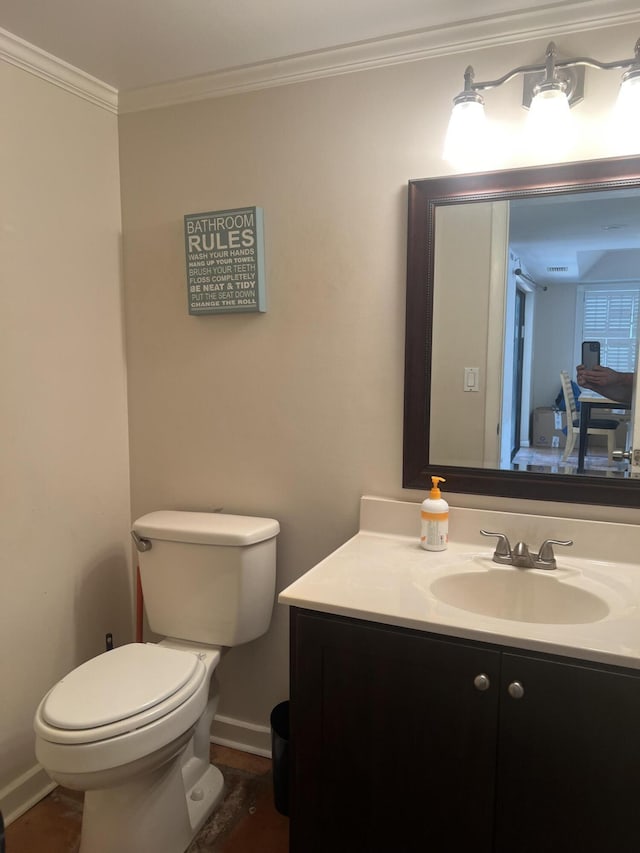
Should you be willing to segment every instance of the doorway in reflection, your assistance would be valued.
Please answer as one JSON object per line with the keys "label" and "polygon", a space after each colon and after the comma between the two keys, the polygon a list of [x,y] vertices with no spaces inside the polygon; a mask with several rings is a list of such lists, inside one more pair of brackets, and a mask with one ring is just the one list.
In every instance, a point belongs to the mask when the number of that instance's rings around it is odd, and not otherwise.
{"label": "doorway in reflection", "polygon": [[510,441],[511,447],[511,459],[513,460],[520,448],[520,437],[522,433],[523,381],[525,341],[526,294],[521,288],[516,288],[513,333],[513,345],[514,355],[512,369],[512,393]]}

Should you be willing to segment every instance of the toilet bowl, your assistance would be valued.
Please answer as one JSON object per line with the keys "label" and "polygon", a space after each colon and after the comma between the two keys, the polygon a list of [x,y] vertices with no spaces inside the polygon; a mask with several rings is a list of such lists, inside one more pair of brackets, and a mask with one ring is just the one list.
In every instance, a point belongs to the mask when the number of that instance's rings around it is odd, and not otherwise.
{"label": "toilet bowl", "polygon": [[158,644],[128,644],[86,662],[56,684],[42,700],[35,714],[36,756],[51,777],[65,787],[86,791],[82,832],[81,853],[140,853],[145,850],[172,853],[185,849],[223,793],[222,774],[209,763],[209,731],[218,699],[214,671],[221,657],[222,649],[166,640]]}
{"label": "toilet bowl", "polygon": [[135,522],[132,532],[138,551],[146,614],[151,630],[166,638],[155,644],[132,643],[103,653],[83,664],[59,681],[39,703],[34,721],[36,757],[53,780],[67,787],[85,791],[80,853],[183,853],[223,795],[223,774],[209,762],[210,730],[219,698],[215,670],[226,648],[259,638],[269,627],[275,592],[275,539],[280,529],[277,520],[215,513],[161,511],[147,514]]}

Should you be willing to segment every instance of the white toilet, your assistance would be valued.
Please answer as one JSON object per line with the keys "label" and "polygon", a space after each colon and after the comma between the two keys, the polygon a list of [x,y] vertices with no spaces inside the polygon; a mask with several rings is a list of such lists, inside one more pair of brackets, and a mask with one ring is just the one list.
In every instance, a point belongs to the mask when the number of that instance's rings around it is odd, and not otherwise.
{"label": "white toilet", "polygon": [[80,853],[183,853],[223,794],[222,773],[209,762],[210,729],[219,696],[214,671],[226,647],[248,642],[266,633],[270,623],[275,591],[275,552],[279,523],[272,519],[199,512],[159,511],[144,515],[134,523],[132,534],[136,540],[146,613],[151,630],[166,637],[157,644],[130,644],[118,647],[84,663],[56,684],[41,701],[34,720],[37,758],[53,780],[67,787],[86,791]]}

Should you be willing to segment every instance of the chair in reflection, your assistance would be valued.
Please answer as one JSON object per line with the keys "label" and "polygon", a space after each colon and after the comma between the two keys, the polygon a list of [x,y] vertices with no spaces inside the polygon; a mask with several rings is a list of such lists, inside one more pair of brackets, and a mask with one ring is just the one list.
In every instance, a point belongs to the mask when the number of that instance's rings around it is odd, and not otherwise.
{"label": "chair in reflection", "polygon": [[[572,452],[580,434],[580,414],[577,407],[570,377],[567,371],[561,369],[560,377],[567,415],[567,437],[566,444],[562,459],[566,460]],[[619,420],[599,418],[590,418],[587,430],[587,438],[592,435],[607,436],[607,450],[609,464],[613,462],[612,454],[616,446],[616,430],[619,424]]]}

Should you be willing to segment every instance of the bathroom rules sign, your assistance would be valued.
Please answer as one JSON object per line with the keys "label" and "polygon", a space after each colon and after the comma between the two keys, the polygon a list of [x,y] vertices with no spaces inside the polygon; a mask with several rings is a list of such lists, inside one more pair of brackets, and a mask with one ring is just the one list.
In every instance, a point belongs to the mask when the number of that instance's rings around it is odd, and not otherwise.
{"label": "bathroom rules sign", "polygon": [[184,215],[185,247],[189,313],[195,315],[240,312],[266,312],[266,300],[264,270],[263,210],[257,207],[246,207],[235,209]]}

